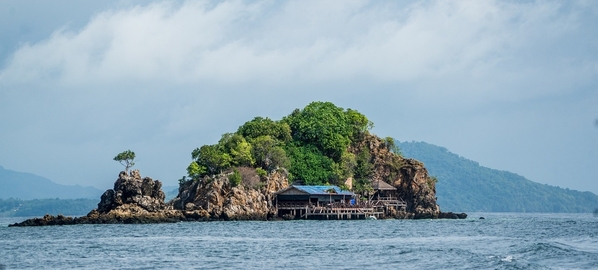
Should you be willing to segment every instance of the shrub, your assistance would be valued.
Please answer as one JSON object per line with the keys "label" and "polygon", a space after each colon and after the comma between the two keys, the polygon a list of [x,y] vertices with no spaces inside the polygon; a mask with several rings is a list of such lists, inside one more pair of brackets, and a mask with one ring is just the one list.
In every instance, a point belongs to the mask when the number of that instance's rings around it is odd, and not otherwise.
{"label": "shrub", "polygon": [[241,183],[242,177],[240,171],[236,169],[234,169],[232,174],[229,175],[228,178],[230,182],[232,187],[236,187],[237,186]]}

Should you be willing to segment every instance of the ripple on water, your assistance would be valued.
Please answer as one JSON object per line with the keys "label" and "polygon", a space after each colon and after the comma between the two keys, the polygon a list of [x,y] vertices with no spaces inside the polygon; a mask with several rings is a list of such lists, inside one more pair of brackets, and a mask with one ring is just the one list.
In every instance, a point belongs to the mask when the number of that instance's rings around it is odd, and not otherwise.
{"label": "ripple on water", "polygon": [[276,268],[294,269],[317,268],[343,269],[354,268],[451,268],[468,269],[489,268],[493,269],[598,268],[598,248],[595,229],[598,225],[598,219],[580,215],[560,216],[556,215],[504,214],[484,213],[485,220],[470,219],[462,220],[410,220],[250,222],[220,222],[126,225],[84,225],[29,228],[12,228],[0,227],[0,261],[7,269],[64,268],[96,269],[113,268],[175,268],[194,269],[230,268],[251,269]]}

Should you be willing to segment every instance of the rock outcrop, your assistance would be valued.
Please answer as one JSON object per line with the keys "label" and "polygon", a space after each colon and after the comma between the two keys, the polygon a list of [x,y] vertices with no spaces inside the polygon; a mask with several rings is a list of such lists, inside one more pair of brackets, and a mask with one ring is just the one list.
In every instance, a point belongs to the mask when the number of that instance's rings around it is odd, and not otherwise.
{"label": "rock outcrop", "polygon": [[[180,186],[179,191],[179,195],[169,203],[174,209],[181,210],[188,219],[219,220],[266,220],[275,216],[275,210],[272,205],[272,198],[273,193],[288,186],[286,171],[280,170],[272,173],[255,183],[253,187],[245,185],[232,186],[228,178],[231,173],[225,173],[212,178],[208,177],[195,181],[189,181]],[[243,173],[243,182],[247,182],[248,178],[259,177],[253,168],[245,168],[245,173]]]}
{"label": "rock outcrop", "polygon": [[165,209],[166,206],[164,202],[165,194],[161,189],[162,185],[160,181],[155,181],[148,177],[142,179],[138,170],[133,170],[128,176],[124,171],[119,174],[119,177],[114,184],[114,189],[109,189],[101,196],[101,200],[97,209],[99,213],[106,214],[124,205],[135,206],[140,208],[148,212],[157,212]]}
{"label": "rock outcrop", "polygon": [[403,199],[407,204],[406,213],[397,213],[395,217],[400,218],[438,218],[441,212],[439,207],[436,202],[435,182],[429,177],[428,172],[423,163],[413,159],[407,159],[393,153],[389,149],[389,148],[382,139],[374,135],[366,135],[363,139],[350,149],[351,152],[356,153],[364,149],[369,151],[371,158],[370,162],[375,165],[371,179],[374,181],[381,180],[397,188],[399,197]]}
{"label": "rock outcrop", "polygon": [[10,225],[13,226],[34,226],[57,225],[88,224],[136,223],[155,223],[176,222],[182,220],[184,217],[180,211],[174,210],[164,202],[165,195],[161,189],[162,185],[160,181],[146,177],[142,179],[138,170],[132,170],[128,176],[124,171],[120,173],[118,178],[115,182],[114,189],[107,190],[102,196],[98,208],[91,211],[86,216],[73,218],[60,215],[56,216],[46,215],[42,218],[36,218],[27,220],[23,222]]}
{"label": "rock outcrop", "polygon": [[[33,226],[85,224],[132,223],[159,223],[185,221],[231,220],[268,220],[276,217],[276,210],[272,203],[275,192],[288,187],[288,173],[283,169],[278,169],[260,177],[254,168],[241,168],[242,183],[234,187],[229,180],[230,172],[193,181],[188,181],[180,185],[178,196],[168,203],[164,202],[165,195],[161,188],[161,182],[148,177],[142,178],[138,170],[134,170],[129,173],[121,172],[112,189],[107,190],[102,196],[98,208],[93,210],[86,216],[73,218],[60,215],[56,216],[47,215],[42,218],[31,219],[9,226]],[[382,180],[397,188],[398,194],[407,204],[405,211],[392,212],[390,217],[399,218],[466,218],[466,214],[442,213],[436,202],[435,182],[430,178],[424,164],[414,159],[406,159],[389,151],[383,140],[373,135],[366,135],[360,142],[349,149],[353,154],[366,149],[370,154],[373,168],[371,180]]]}

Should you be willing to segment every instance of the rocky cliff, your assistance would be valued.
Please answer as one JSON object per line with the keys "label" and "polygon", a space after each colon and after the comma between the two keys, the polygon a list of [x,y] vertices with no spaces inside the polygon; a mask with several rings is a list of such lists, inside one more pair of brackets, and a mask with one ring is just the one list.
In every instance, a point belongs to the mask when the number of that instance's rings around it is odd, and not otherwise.
{"label": "rocky cliff", "polygon": [[440,209],[436,202],[435,182],[429,177],[428,172],[423,163],[413,159],[406,159],[399,155],[392,153],[384,140],[374,135],[366,135],[364,138],[351,147],[350,151],[356,155],[361,151],[368,151],[371,158],[370,163],[374,166],[371,178],[372,181],[376,181],[381,180],[397,188],[398,196],[404,200],[407,204],[406,212],[396,217],[415,218],[438,218],[440,214]]}
{"label": "rocky cliff", "polygon": [[[121,172],[112,189],[105,191],[97,208],[93,210],[86,216],[73,218],[60,215],[56,216],[47,215],[42,218],[34,218],[10,226],[32,226],[55,225],[121,223],[157,223],[187,221],[230,220],[268,220],[276,217],[276,210],[272,204],[274,193],[289,186],[288,173],[283,169],[277,169],[264,176],[259,176],[254,168],[243,167],[239,169],[242,179],[241,183],[234,187],[230,180],[231,171],[214,176],[186,182],[180,185],[178,196],[168,203],[164,202],[165,195],[161,188],[161,182],[148,177],[142,178],[138,170],[134,170],[129,173]],[[412,159],[406,159],[389,151],[383,140],[375,136],[369,135],[349,150],[356,153],[365,149],[369,152],[373,166],[371,180],[383,180],[397,188],[399,196],[408,203],[405,213],[397,213],[392,217],[401,218],[466,218],[465,214],[442,213],[436,203],[435,190],[435,182],[431,180],[423,163]]]}
{"label": "rocky cliff", "polygon": [[[266,220],[275,216],[275,210],[272,205],[273,193],[288,186],[287,176],[284,170],[275,171],[264,177],[259,177],[254,169],[250,168],[242,168],[242,184],[233,187],[229,178],[231,172],[221,174],[214,177],[205,177],[196,181],[189,181],[181,185],[179,189],[179,195],[169,203],[173,208],[184,212],[186,216],[195,217],[199,217],[203,219],[238,220]],[[257,177],[257,182],[251,181]]]}
{"label": "rocky cliff", "polygon": [[36,218],[27,220],[21,223],[14,224],[10,226],[32,226],[55,225],[88,224],[129,223],[146,223],[169,222],[175,222],[184,218],[181,212],[173,210],[169,205],[165,204],[164,199],[165,195],[161,189],[161,182],[148,177],[142,178],[138,170],[132,170],[128,176],[124,171],[120,173],[118,179],[115,181],[114,188],[105,191],[97,208],[89,212],[87,216],[73,218],[60,215],[56,216],[47,215],[42,218]]}

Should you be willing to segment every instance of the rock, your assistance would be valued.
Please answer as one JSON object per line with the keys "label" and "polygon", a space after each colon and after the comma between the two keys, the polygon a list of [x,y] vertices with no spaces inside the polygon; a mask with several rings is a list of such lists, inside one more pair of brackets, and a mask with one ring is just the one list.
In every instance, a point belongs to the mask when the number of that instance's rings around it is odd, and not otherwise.
{"label": "rock", "polygon": [[[277,212],[272,202],[276,192],[289,186],[288,181],[288,172],[281,168],[274,170],[264,177],[259,177],[254,168],[245,168],[242,175],[243,179],[240,185],[233,187],[228,179],[230,172],[211,177],[186,182],[180,185],[178,195],[168,203],[164,203],[165,193],[161,190],[162,182],[147,177],[142,178],[138,170],[133,170],[129,173],[120,172],[113,189],[106,190],[102,195],[98,207],[82,217],[74,218],[59,215],[55,217],[47,215],[42,218],[31,219],[11,226],[34,226],[80,224],[143,223],[219,220],[265,220],[277,218]],[[468,215],[464,213],[441,212],[436,202],[435,184],[428,176],[427,170],[421,162],[411,159],[407,159],[391,153],[380,138],[367,134],[361,141],[349,148],[349,151],[355,154],[366,148],[370,153],[373,166],[372,180],[382,180],[396,187],[399,195],[408,205],[404,210],[397,209],[389,212],[390,218],[409,218],[418,219],[439,218],[464,219]],[[292,217],[283,215],[284,220]]]}
{"label": "rock", "polygon": [[398,194],[407,204],[406,212],[410,214],[398,213],[392,218],[401,218],[405,217],[422,219],[423,218],[438,218],[440,212],[440,208],[436,202],[436,196],[435,183],[430,181],[428,172],[423,163],[413,159],[407,159],[390,152],[384,141],[380,138],[374,135],[365,135],[362,141],[348,150],[356,155],[360,150],[365,148],[369,150],[374,167],[373,174],[371,180],[381,180],[397,188]]}
{"label": "rock", "polygon": [[178,211],[174,211],[168,206],[164,202],[165,195],[161,189],[161,182],[147,177],[142,179],[138,170],[132,170],[128,176],[124,171],[119,173],[119,177],[114,184],[114,189],[106,190],[103,194],[97,208],[89,212],[86,216],[77,218],[67,217],[60,215],[56,216],[46,215],[42,218],[38,218],[30,219],[20,223],[13,224],[10,226],[34,226],[57,225],[86,224],[129,223],[142,223],[175,222],[184,219],[184,215]]}
{"label": "rock", "polygon": [[467,215],[466,213],[461,213],[445,212],[440,212],[438,216],[438,218],[447,219],[464,219],[468,216]]}
{"label": "rock", "polygon": [[114,189],[108,190],[102,195],[100,203],[98,205],[98,211],[101,213],[108,213],[122,205],[129,204],[134,204],[150,212],[156,212],[164,209],[166,205],[164,202],[165,195],[161,188],[162,185],[160,181],[155,181],[148,177],[142,179],[138,170],[132,170],[128,176],[124,171],[119,174],[119,178],[115,182]]}
{"label": "rock", "polygon": [[174,209],[187,211],[185,215],[192,219],[231,220],[265,220],[275,215],[271,201],[273,193],[288,186],[287,174],[286,170],[280,170],[270,173],[263,181],[263,185],[255,185],[263,188],[253,188],[240,185],[236,187],[232,187],[228,179],[228,174],[222,174],[213,178],[206,178],[196,181],[190,181],[182,185],[179,189],[179,195],[169,203]]}

